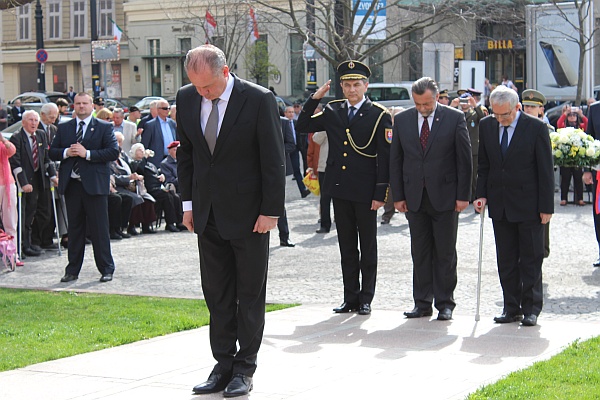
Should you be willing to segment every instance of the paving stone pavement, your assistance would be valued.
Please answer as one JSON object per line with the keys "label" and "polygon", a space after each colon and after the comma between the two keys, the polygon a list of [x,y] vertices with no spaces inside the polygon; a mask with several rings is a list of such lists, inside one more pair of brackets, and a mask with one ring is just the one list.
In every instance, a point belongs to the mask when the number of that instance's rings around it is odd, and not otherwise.
{"label": "paving stone pavement", "polygon": [[[202,297],[196,235],[187,232],[171,233],[160,230],[157,234],[140,236],[111,243],[116,266],[114,280],[109,283],[99,283],[99,274],[94,264],[91,245],[87,247],[84,265],[78,281],[68,284],[58,283],[66,264],[66,250],[60,258],[53,250],[40,257],[30,257],[14,272],[0,274],[0,287],[38,288],[53,290],[71,290],[195,298]],[[324,304],[333,307],[341,303],[343,294],[339,252],[335,228],[328,234],[316,234],[318,215],[318,198],[312,195],[302,200],[295,183],[288,178],[286,204],[292,241],[296,243],[295,248],[280,247],[277,229],[271,233],[271,252],[269,269],[267,301],[277,303]],[[560,207],[557,193],[555,212],[551,222],[551,252],[543,266],[545,303],[540,319],[563,320],[600,321],[600,268],[593,268],[592,263],[598,256],[598,247],[595,239],[591,205]],[[378,229],[379,262],[376,293],[372,306],[376,313],[378,309],[395,310],[407,310],[412,308],[412,267],[408,224],[404,215],[397,212],[390,225],[380,225]],[[461,214],[458,231],[458,284],[455,294],[456,306],[455,315],[475,315],[480,227],[481,219],[470,206]],[[484,221],[481,304],[480,313],[483,318],[489,318],[502,310],[502,295],[496,269],[494,240],[491,220],[486,217]]]}

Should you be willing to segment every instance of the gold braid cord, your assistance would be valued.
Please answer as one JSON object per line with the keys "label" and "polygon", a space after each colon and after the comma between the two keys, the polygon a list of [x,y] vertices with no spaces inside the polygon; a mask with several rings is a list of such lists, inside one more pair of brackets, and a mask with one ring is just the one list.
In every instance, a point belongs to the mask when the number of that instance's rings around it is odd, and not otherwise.
{"label": "gold braid cord", "polygon": [[381,112],[379,116],[372,132],[372,134],[369,140],[365,146],[361,147],[357,145],[356,144],[353,139],[353,138],[349,132],[347,132],[347,136],[350,143],[352,147],[357,153],[366,157],[374,158],[377,157],[377,153],[373,155],[362,152],[362,150],[365,150],[371,143],[375,135],[380,121],[385,112]]}

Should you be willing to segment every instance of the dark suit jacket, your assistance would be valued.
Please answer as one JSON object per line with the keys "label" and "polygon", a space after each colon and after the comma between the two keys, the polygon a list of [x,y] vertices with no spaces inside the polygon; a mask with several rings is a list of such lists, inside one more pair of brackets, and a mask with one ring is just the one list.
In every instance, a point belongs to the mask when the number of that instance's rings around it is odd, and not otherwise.
{"label": "dark suit jacket", "polygon": [[284,150],[281,128],[275,97],[270,91],[247,81],[239,79],[232,74],[234,84],[212,156],[201,129],[200,119],[201,97],[193,85],[186,85],[178,91],[177,135],[181,144],[177,152],[178,172],[182,201],[193,201],[193,216],[195,232],[201,235],[205,229],[211,207],[220,235],[227,240],[243,238],[250,236],[259,215],[279,217],[284,214],[285,180]]}
{"label": "dark suit jacket", "polygon": [[280,117],[281,123],[284,142],[285,152],[289,154],[299,149],[298,148],[297,144],[294,140],[294,135],[290,125],[294,122],[285,117]]}
{"label": "dark suit jacket", "polygon": [[392,141],[390,163],[391,188],[395,202],[405,200],[410,211],[417,212],[421,205],[423,190],[425,186],[433,208],[438,211],[454,211],[457,200],[470,201],[472,166],[472,159],[470,141],[463,112],[453,108],[438,104],[425,151],[420,143],[418,124],[418,112],[416,108],[410,108],[395,116]]}
{"label": "dark suit jacket", "polygon": [[499,125],[496,119],[490,115],[480,122],[479,160],[476,198],[486,198],[489,210],[489,214],[492,219],[502,219],[504,215],[509,222],[519,222],[539,219],[539,213],[551,214],[554,210],[554,183],[553,160],[548,129],[544,122],[521,112],[517,125],[504,159],[501,154]]}
{"label": "dark suit jacket", "polygon": [[[15,179],[18,180],[21,187],[29,184],[34,184],[34,172],[32,152],[27,134],[22,127],[19,132],[13,135],[9,140],[16,146],[16,153],[9,160]],[[49,145],[44,131],[38,129],[35,134],[38,147],[38,162],[39,168],[51,177],[56,176],[56,172],[53,163],[50,162],[48,151]],[[49,188],[49,183],[48,179],[42,179],[44,189]]]}
{"label": "dark suit jacket", "polygon": [[[149,157],[148,160],[154,164],[158,168],[164,157],[164,148],[165,146],[159,116],[146,124],[141,137],[141,142],[145,148],[153,150],[155,153],[153,157]],[[170,126],[173,139],[170,142],[176,140],[176,122],[169,118],[165,119]],[[167,145],[171,142],[165,144]]]}
{"label": "dark suit jacket", "polygon": [[119,148],[112,127],[110,123],[92,118],[87,128],[81,143],[90,153],[90,161],[80,157],[68,157],[63,159],[64,150],[76,142],[77,119],[75,118],[67,122],[59,124],[58,130],[50,148],[50,159],[61,162],[59,174],[59,185],[58,190],[60,194],[64,194],[69,183],[73,165],[77,159],[83,188],[88,195],[108,195],[110,183],[110,162],[116,160],[119,155]]}
{"label": "dark suit jacket", "polygon": [[15,123],[22,120],[22,115],[25,111],[25,110],[22,105],[19,110],[17,107],[13,106],[11,109],[11,114],[13,119],[13,123]]}
{"label": "dark suit jacket", "polygon": [[[312,115],[320,101],[311,97],[306,102],[296,124],[296,131],[307,133],[321,131],[326,131],[328,136],[329,150],[326,171],[326,176],[322,190],[333,197],[342,199],[370,204],[372,200],[385,201],[389,182],[389,140],[391,140],[391,116],[385,107],[371,101],[367,98],[352,120],[348,122],[348,109],[346,100],[336,100],[328,103],[321,114]],[[353,147],[350,137],[354,143]]]}
{"label": "dark suit jacket", "polygon": [[593,103],[588,109],[588,123],[586,133],[592,136],[596,139],[600,139],[600,102]]}
{"label": "dark suit jacket", "polygon": [[[48,131],[46,132],[48,140],[48,147],[51,144],[56,134],[57,130],[57,126],[56,126],[52,124],[48,125]],[[43,130],[44,130],[44,128],[41,122],[38,125],[38,129]]]}

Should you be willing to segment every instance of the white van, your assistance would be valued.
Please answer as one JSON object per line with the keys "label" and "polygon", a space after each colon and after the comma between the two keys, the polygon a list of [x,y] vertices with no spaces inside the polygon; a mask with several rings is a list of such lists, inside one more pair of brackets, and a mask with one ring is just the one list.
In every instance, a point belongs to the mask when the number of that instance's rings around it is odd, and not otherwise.
{"label": "white van", "polygon": [[366,95],[370,100],[378,103],[386,107],[397,106],[407,107],[414,106],[414,103],[412,99],[412,82],[404,82],[400,83],[369,83]]}

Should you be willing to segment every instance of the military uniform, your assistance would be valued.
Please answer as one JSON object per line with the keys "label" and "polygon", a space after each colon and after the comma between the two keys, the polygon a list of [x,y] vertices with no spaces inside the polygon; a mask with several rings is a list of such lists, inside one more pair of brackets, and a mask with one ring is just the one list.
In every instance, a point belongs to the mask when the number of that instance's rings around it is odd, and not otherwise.
{"label": "military uniform", "polygon": [[[371,101],[366,97],[350,122],[349,117],[349,103],[346,99],[329,102],[321,113],[312,115],[320,101],[311,97],[306,102],[296,124],[296,131],[301,132],[327,131],[329,149],[325,179],[321,190],[333,198],[344,283],[344,303],[348,305],[347,309],[338,312],[354,311],[364,304],[369,306],[374,296],[377,266],[377,225],[376,221],[377,211],[370,208],[373,200],[384,202],[387,194],[389,179],[389,153],[392,129],[391,116],[385,107]],[[366,79],[370,74],[368,67],[356,61],[348,61],[337,67],[342,79]],[[359,273],[362,274],[362,289],[359,280]],[[360,236],[360,253],[357,247]]]}

